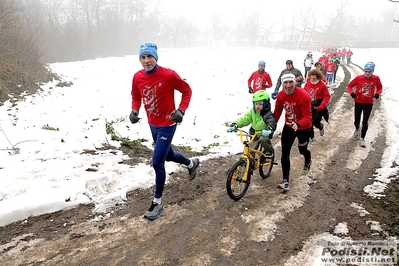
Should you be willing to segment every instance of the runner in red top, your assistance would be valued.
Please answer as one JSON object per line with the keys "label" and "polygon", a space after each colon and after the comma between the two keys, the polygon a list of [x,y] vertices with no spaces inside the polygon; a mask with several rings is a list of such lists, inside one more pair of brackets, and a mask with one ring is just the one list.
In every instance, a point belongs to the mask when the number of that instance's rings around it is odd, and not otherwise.
{"label": "runner in red top", "polygon": [[[139,122],[139,113],[142,102],[146,113],[151,132],[153,142],[155,143],[152,159],[152,165],[155,171],[155,185],[154,198],[149,209],[145,212],[144,217],[150,220],[156,219],[164,211],[163,206],[162,197],[166,179],[165,162],[169,161],[185,165],[188,169],[188,179],[192,180],[196,177],[197,169],[200,164],[199,158],[190,159],[175,151],[174,150],[171,143],[177,127],[177,123],[181,123],[186,110],[188,108],[192,95],[192,91],[189,85],[173,70],[162,67],[157,64],[158,56],[156,43],[145,43],[140,46],[139,55],[139,59],[143,69],[135,73],[133,77],[131,94],[132,96],[132,109],[129,119],[133,125]],[[178,109],[175,108],[175,89],[181,93],[181,98]]]}
{"label": "runner in red top", "polygon": [[353,53],[350,48],[347,52],[346,56],[347,60],[347,65],[350,65],[351,61],[351,56],[352,58]]}
{"label": "runner in red top", "polygon": [[181,93],[182,97],[178,108],[184,112],[185,112],[188,107],[191,97],[192,91],[188,84],[173,70],[157,65],[156,67],[156,71],[149,73],[143,69],[137,72],[133,77],[132,94],[133,99],[132,104],[132,109],[139,110],[142,102],[143,102],[144,108],[147,114],[149,124],[156,126],[169,126],[176,123],[170,120],[172,112],[176,110],[175,106],[174,91],[176,89]]}
{"label": "runner in red top", "polygon": [[327,84],[330,85],[333,81],[334,72],[335,72],[337,67],[335,63],[331,60],[333,59],[328,59],[328,61],[325,67],[326,75]]}
{"label": "runner in red top", "polygon": [[309,73],[309,81],[307,81],[303,89],[308,92],[311,100],[312,110],[312,120],[313,126],[310,133],[310,138],[313,139],[314,137],[314,132],[313,127],[317,127],[320,131],[320,136],[324,136],[324,126],[321,122],[322,116],[328,123],[328,112],[327,105],[329,102],[331,97],[328,88],[324,82],[323,83],[324,76],[320,71],[316,69],[312,69]]}
{"label": "runner in red top", "polygon": [[295,139],[298,138],[298,151],[304,156],[305,162],[301,174],[305,175],[309,172],[311,164],[311,153],[308,149],[308,145],[310,134],[310,129],[312,126],[312,120],[311,103],[310,98],[307,92],[301,88],[296,86],[295,75],[291,73],[286,73],[281,76],[281,81],[283,85],[283,90],[278,93],[276,99],[274,113],[277,122],[280,119],[283,109],[285,110],[285,124],[282,131],[281,140],[282,153],[281,158],[281,163],[283,175],[283,181],[276,186],[280,189],[289,190],[290,158],[290,152]]}
{"label": "runner in red top", "polygon": [[355,127],[354,138],[358,139],[360,131],[360,124],[361,114],[363,113],[362,129],[360,136],[360,146],[365,148],[365,138],[368,128],[368,122],[372,109],[374,99],[378,99],[382,92],[382,84],[379,77],[373,74],[375,66],[374,62],[367,62],[364,68],[364,74],[357,76],[349,83],[347,88],[348,92],[354,100],[355,104],[354,115],[354,125]]}
{"label": "runner in red top", "polygon": [[253,72],[251,76],[249,77],[248,82],[248,92],[250,93],[254,93],[260,90],[266,90],[266,88],[270,88],[272,85],[271,77],[270,76],[265,70],[265,62],[261,60],[258,64],[258,71]]}

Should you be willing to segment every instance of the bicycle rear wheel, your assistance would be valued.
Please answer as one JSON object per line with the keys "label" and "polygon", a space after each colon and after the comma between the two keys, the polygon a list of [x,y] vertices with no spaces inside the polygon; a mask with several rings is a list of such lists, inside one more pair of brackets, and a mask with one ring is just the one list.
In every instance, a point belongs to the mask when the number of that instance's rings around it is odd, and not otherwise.
{"label": "bicycle rear wheel", "polygon": [[247,191],[250,183],[251,173],[252,175],[252,170],[250,170],[247,174],[247,179],[243,180],[244,175],[245,175],[247,163],[247,160],[243,159],[241,159],[241,160],[234,164],[232,168],[229,171],[227,176],[226,187],[227,192],[230,198],[237,201],[243,197]]}
{"label": "bicycle rear wheel", "polygon": [[261,156],[260,161],[259,172],[260,176],[264,179],[270,176],[274,163],[274,152],[273,154],[270,158],[270,156],[266,157],[265,156]]}

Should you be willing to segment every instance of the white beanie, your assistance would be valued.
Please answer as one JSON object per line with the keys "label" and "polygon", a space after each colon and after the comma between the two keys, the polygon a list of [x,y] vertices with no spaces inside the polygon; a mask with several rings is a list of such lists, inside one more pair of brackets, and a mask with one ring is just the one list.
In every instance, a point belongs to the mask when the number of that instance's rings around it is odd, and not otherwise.
{"label": "white beanie", "polygon": [[286,73],[288,74],[284,74],[281,78],[281,82],[283,83],[284,81],[288,81],[290,80],[295,81],[296,79],[295,80],[295,75],[290,73]]}

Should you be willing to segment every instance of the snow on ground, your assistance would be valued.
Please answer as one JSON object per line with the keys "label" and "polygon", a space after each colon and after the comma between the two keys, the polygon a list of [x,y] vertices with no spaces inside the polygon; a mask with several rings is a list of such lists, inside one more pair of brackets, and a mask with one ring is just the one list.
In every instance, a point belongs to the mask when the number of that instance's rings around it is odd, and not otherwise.
{"label": "snow on ground", "polygon": [[[50,65],[51,69],[61,75],[64,80],[73,82],[72,87],[56,87],[56,81],[44,85],[42,91],[14,105],[7,101],[0,109],[0,226],[26,219],[30,216],[44,214],[93,202],[98,212],[106,211],[107,207],[126,199],[126,193],[141,187],[153,186],[153,170],[148,165],[140,164],[134,167],[118,163],[126,157],[120,152],[103,151],[95,155],[81,154],[83,150],[98,148],[105,142],[119,147],[119,142],[112,141],[105,131],[106,123],[111,123],[117,133],[123,137],[148,140],[146,146],[151,147],[150,133],[143,108],[140,113],[142,120],[133,126],[128,119],[131,103],[130,91],[132,75],[141,68],[137,55],[118,58],[108,58],[66,63],[57,63]],[[274,84],[287,59],[294,60],[294,66],[302,70],[302,63],[307,51],[276,50],[265,48],[225,48],[188,49],[159,49],[159,64],[177,71],[181,77],[186,78],[193,90],[192,101],[182,123],[175,134],[174,144],[188,146],[197,151],[209,147],[213,154],[199,158],[203,160],[213,156],[225,155],[239,151],[243,148],[234,135],[226,133],[226,125],[251,108],[251,96],[247,91],[247,80],[251,73],[257,70],[258,60],[266,60],[266,68]],[[376,65],[375,74],[379,75],[384,87],[381,112],[373,117],[385,122],[386,128],[378,128],[372,124],[367,135],[367,142],[371,142],[380,133],[386,131],[387,146],[373,184],[363,189],[372,197],[384,197],[384,190],[398,170],[399,124],[396,115],[399,97],[393,71],[388,60],[399,49],[354,49],[353,61],[362,66],[368,61],[374,61]],[[314,261],[314,254],[321,254],[311,247],[320,239],[337,238],[326,233],[307,240],[304,249],[289,261],[302,262]],[[355,150],[347,167],[355,170],[371,150],[367,148]],[[267,218],[267,228],[273,231],[282,214],[278,212]],[[253,237],[259,241],[270,241],[274,237],[272,233]],[[172,172],[182,166],[167,162],[167,172]],[[302,202],[287,201],[287,206],[300,206]],[[352,120],[352,114],[342,114],[343,119]],[[343,132],[354,132],[349,125]],[[314,56],[317,60],[322,54],[315,52]],[[96,172],[87,171],[88,168],[96,168]],[[253,219],[244,215],[243,219]],[[57,130],[44,130],[51,127]],[[278,130],[282,128],[281,119]],[[332,122],[330,128],[336,127]],[[335,152],[331,149],[330,156]],[[361,212],[366,215],[367,210]]]}

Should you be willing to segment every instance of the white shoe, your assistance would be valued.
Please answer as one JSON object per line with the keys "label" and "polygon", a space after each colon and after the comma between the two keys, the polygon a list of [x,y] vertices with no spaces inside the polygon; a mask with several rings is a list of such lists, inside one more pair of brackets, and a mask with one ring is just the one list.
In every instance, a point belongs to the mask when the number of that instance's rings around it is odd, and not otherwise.
{"label": "white shoe", "polygon": [[366,148],[364,147],[366,147],[365,140],[366,139],[362,138],[360,140],[360,147]]}
{"label": "white shoe", "polygon": [[359,139],[360,135],[360,128],[358,129],[356,129],[353,135],[354,140],[355,139]]}

